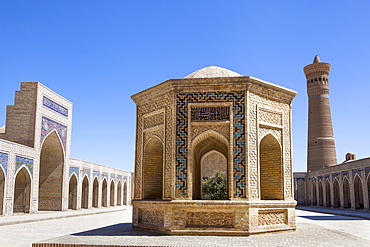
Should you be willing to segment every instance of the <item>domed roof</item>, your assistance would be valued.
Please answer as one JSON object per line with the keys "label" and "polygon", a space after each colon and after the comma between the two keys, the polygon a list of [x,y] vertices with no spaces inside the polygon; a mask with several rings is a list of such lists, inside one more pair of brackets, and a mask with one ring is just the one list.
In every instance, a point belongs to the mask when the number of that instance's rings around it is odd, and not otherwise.
{"label": "domed roof", "polygon": [[206,78],[225,77],[238,77],[243,76],[239,74],[230,70],[216,66],[209,66],[196,71],[185,77],[186,78]]}

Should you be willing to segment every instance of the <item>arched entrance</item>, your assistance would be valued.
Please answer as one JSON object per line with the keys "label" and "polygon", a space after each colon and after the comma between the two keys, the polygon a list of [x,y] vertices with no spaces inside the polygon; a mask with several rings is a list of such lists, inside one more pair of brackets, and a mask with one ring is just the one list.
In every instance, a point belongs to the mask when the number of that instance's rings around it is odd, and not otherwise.
{"label": "arched entrance", "polygon": [[107,201],[107,182],[105,178],[104,177],[102,184],[102,205],[103,207],[107,207],[108,202]]}
{"label": "arched entrance", "polygon": [[3,215],[3,205],[5,197],[4,192],[5,194],[5,173],[4,173],[2,168],[0,166],[0,215]]}
{"label": "arched entrance", "polygon": [[117,186],[117,193],[116,191],[117,197],[117,205],[120,206],[122,205],[122,186],[121,181],[118,181]]}
{"label": "arched entrance", "polygon": [[334,206],[336,208],[340,207],[340,190],[339,183],[337,179],[334,179],[333,186],[334,203],[333,207]]}
{"label": "arched entrance", "polygon": [[22,167],[18,172],[15,179],[14,195],[13,212],[14,213],[21,213],[19,212],[29,213],[30,209],[31,184],[31,178],[29,173],[25,167]]}
{"label": "arched entrance", "polygon": [[313,194],[312,199],[313,197],[312,201],[313,199],[312,204],[313,206],[317,206],[317,189],[316,182],[314,182],[312,188],[312,196]]}
{"label": "arched entrance", "polygon": [[72,174],[69,181],[69,190],[68,205],[68,209],[71,209],[76,210],[77,208],[77,178],[75,174]]}
{"label": "arched entrance", "polygon": [[156,199],[162,200],[163,176],[163,145],[159,138],[155,136],[150,139],[150,140],[146,145],[144,149],[143,170],[143,199]]}
{"label": "arched entrance", "polygon": [[350,190],[349,181],[347,177],[344,177],[343,182],[343,195],[344,203],[343,207],[345,208],[349,208],[351,207],[350,194]]}
{"label": "arched entrance", "polygon": [[[206,199],[220,199],[224,200],[229,198],[227,184],[228,151],[228,144],[226,138],[225,138],[217,133],[212,131],[208,131],[194,139],[193,144],[193,175],[192,179],[193,191],[193,200]],[[219,171],[220,191],[217,191],[213,194],[214,198],[206,197],[206,194],[202,193],[202,183],[208,178],[214,177]]]}
{"label": "arched entrance", "polygon": [[319,206],[323,206],[324,205],[323,202],[323,188],[322,181],[320,181],[319,184]]}
{"label": "arched entrance", "polygon": [[88,209],[89,190],[89,181],[87,176],[84,176],[83,183],[82,181],[82,186],[81,203],[81,208],[86,209]]}
{"label": "arched entrance", "polygon": [[329,180],[326,180],[325,187],[326,200],[325,201],[326,207],[331,207],[331,195],[330,184]]}
{"label": "arched entrance", "polygon": [[93,183],[93,207],[98,208],[98,204],[99,192],[99,184],[98,179],[99,178],[95,177]]}
{"label": "arched entrance", "polygon": [[124,195],[123,196],[123,205],[127,205],[128,204],[127,199],[127,184],[125,180],[123,188]]}
{"label": "arched entrance", "polygon": [[306,204],[305,203],[306,194],[305,191],[305,181],[303,179],[299,179],[297,182],[297,194],[296,196],[297,204],[302,205]]}
{"label": "arched entrance", "polygon": [[115,185],[113,180],[111,180],[110,187],[110,206],[114,206],[114,199],[115,199],[114,195],[115,189]]}
{"label": "arched entrance", "polygon": [[370,173],[367,178],[367,184],[368,196],[369,200],[368,198],[369,204],[369,210],[370,208]]}
{"label": "arched entrance", "polygon": [[49,211],[62,210],[62,188],[63,178],[64,156],[63,148],[57,132],[55,130],[46,137],[43,144],[40,155],[39,187],[38,200],[38,210],[45,210]]}
{"label": "arched entrance", "polygon": [[283,183],[284,179],[283,176],[282,157],[280,145],[276,138],[272,135],[268,134],[261,140],[260,145],[260,180],[261,200],[283,200]]}
{"label": "arched entrance", "polygon": [[362,183],[360,177],[357,175],[355,175],[354,183],[354,187],[355,203],[355,208],[358,209],[363,209],[364,207],[363,194]]}

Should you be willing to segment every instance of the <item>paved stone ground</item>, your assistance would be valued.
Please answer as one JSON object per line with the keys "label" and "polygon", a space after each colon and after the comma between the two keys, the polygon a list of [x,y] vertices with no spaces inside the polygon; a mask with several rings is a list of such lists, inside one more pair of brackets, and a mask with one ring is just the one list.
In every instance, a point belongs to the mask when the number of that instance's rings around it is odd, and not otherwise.
{"label": "paved stone ground", "polygon": [[[94,245],[101,244],[124,246],[337,246],[370,246],[370,220],[352,217],[297,210],[297,230],[295,231],[254,235],[246,237],[200,236],[168,236],[147,232],[131,230],[131,207],[122,207],[122,211],[82,216],[75,218],[71,217],[51,220],[0,226],[0,246],[30,246],[32,242],[55,243],[86,244]],[[59,213],[51,213],[53,216]]]}

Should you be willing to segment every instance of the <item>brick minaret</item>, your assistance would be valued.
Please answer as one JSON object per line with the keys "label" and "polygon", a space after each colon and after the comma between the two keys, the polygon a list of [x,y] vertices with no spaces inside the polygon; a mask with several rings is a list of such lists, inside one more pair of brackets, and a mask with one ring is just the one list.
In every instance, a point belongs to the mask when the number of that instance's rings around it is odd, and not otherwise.
{"label": "brick minaret", "polygon": [[329,80],[328,78],[331,64],[321,62],[319,57],[315,56],[313,63],[304,67],[304,71],[307,81],[307,90],[309,101],[308,130],[308,142],[307,165],[307,171],[319,169],[337,164],[336,154],[333,130],[330,110],[329,95]]}

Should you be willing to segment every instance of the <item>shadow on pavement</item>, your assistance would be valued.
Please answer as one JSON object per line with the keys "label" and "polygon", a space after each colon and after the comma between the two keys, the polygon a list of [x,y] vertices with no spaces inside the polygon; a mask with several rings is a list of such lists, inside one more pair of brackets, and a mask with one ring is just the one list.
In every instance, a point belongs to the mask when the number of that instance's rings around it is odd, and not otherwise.
{"label": "shadow on pavement", "polygon": [[121,224],[117,224],[105,227],[95,229],[78,233],[71,234],[71,235],[76,236],[162,236],[165,234],[155,233],[156,232],[143,231],[133,230],[132,228],[132,224],[130,223],[119,223]]}
{"label": "shadow on pavement", "polygon": [[365,219],[359,218],[347,216],[333,215],[329,215],[331,216],[296,216],[299,217],[304,218],[312,220],[326,220],[330,221],[337,220],[367,220]]}

